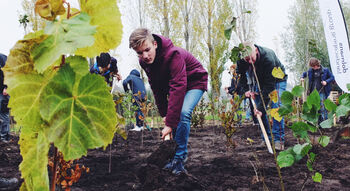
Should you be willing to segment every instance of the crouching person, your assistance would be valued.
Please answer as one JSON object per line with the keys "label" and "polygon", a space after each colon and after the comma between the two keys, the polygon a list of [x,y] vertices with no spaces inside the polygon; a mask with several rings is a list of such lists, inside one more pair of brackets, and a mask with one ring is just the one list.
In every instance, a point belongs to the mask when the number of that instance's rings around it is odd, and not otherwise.
{"label": "crouching person", "polygon": [[142,28],[138,28],[130,35],[129,42],[130,48],[134,49],[139,57],[139,63],[146,73],[149,79],[149,83],[153,92],[159,112],[165,122],[165,126],[161,133],[163,139],[168,135],[173,135],[177,145],[176,153],[172,161],[165,166],[165,169],[171,170],[175,174],[186,173],[184,166],[188,153],[187,147],[190,130],[190,124],[192,116],[192,112],[204,93],[207,89],[208,74],[200,62],[184,49],[174,46],[171,40],[160,35],[152,34],[148,29]]}

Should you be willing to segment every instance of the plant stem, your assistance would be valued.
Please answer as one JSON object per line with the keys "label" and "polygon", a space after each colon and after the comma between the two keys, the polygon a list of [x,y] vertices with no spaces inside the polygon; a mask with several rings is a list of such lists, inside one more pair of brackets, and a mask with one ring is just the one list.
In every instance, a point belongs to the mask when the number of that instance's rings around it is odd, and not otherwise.
{"label": "plant stem", "polygon": [[[281,190],[284,191],[284,185],[282,176],[280,168],[277,161],[277,156],[275,148],[274,139],[274,137],[272,131],[272,127],[273,126],[269,125],[270,132],[272,145],[273,153],[276,166],[277,172],[278,170],[278,175],[280,180]],[[258,87],[259,91],[259,93],[264,109],[266,113],[267,109],[266,111],[266,105],[263,98],[261,91],[259,80],[257,76],[254,64],[252,64],[253,70],[254,75],[257,82]]]}
{"label": "plant stem", "polygon": [[50,191],[55,191],[56,181],[57,172],[55,171],[57,171],[58,159],[58,150],[55,146],[54,150],[55,148],[54,153],[54,165],[52,171],[51,187]]}
{"label": "plant stem", "polygon": [[109,147],[109,171],[108,171],[110,175],[111,171],[111,163],[112,165],[111,161],[112,159],[111,155],[112,157],[111,150],[112,144],[110,144]]}

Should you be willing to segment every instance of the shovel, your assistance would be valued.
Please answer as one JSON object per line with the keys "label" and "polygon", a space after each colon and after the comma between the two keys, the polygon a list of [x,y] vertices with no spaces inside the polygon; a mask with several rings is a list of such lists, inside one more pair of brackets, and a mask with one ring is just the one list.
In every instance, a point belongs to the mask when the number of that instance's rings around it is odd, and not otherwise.
{"label": "shovel", "polygon": [[[261,116],[257,115],[256,117],[257,117],[259,124],[265,140],[266,145],[268,149],[269,153],[273,154],[273,151],[268,137],[262,121]],[[255,102],[252,97],[250,97],[252,104],[254,108],[255,111],[257,108]]]}

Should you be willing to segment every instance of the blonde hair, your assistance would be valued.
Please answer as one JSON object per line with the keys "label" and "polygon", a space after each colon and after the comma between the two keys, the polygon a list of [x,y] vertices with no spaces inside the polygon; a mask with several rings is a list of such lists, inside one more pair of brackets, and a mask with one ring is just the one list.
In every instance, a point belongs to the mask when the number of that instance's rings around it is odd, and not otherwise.
{"label": "blonde hair", "polygon": [[313,57],[311,59],[310,57],[309,64],[310,67],[319,66],[321,65],[320,62],[321,61]]}
{"label": "blonde hair", "polygon": [[129,38],[129,47],[135,49],[143,45],[144,42],[148,39],[154,42],[154,38],[149,30],[145,28],[137,28],[139,29],[135,29],[131,34]]}

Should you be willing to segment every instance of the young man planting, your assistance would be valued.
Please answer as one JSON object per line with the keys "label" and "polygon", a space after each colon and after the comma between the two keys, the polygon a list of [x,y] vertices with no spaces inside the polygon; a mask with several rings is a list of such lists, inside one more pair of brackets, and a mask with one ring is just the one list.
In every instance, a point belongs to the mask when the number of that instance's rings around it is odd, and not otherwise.
{"label": "young man planting", "polygon": [[[278,94],[278,102],[276,103],[272,102],[271,108],[278,108],[281,104],[280,98],[283,92],[286,88],[287,75],[282,79],[275,78],[272,74],[272,70],[276,67],[280,67],[285,74],[284,67],[273,51],[273,50],[263,47],[249,43],[245,45],[251,47],[252,51],[251,54],[245,57],[238,62],[237,70],[241,75],[241,79],[238,86],[242,88],[245,93],[245,97],[254,97],[257,107],[257,109],[253,112],[257,117],[257,115],[261,116],[262,121],[270,140],[271,140],[270,133],[270,127],[264,106],[260,98],[258,90],[258,83],[259,83],[261,91],[262,96],[265,104],[268,104],[270,99],[269,95],[272,91],[276,89]],[[284,118],[280,121],[273,119],[272,133],[273,133],[275,145],[275,149],[280,150],[284,150]],[[255,75],[253,69],[255,68],[257,78],[256,80]]]}
{"label": "young man planting", "polygon": [[140,28],[133,31],[129,38],[129,47],[134,49],[139,57],[139,63],[148,76],[150,85],[154,95],[159,112],[165,122],[165,126],[162,132],[162,138],[170,134],[174,135],[175,140],[178,146],[173,160],[165,166],[165,169],[169,169],[175,174],[179,174],[186,171],[184,165],[187,158],[187,147],[190,130],[190,124],[192,116],[192,112],[204,93],[207,89],[208,74],[200,62],[184,49],[174,46],[171,40],[160,35],[152,34],[148,29]]}

